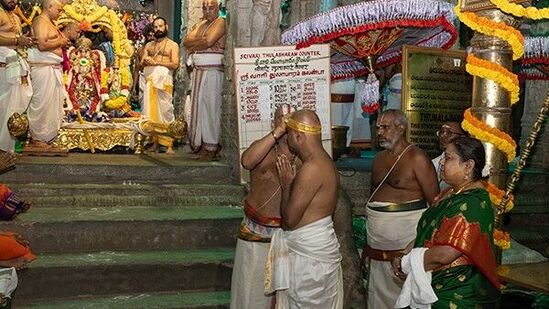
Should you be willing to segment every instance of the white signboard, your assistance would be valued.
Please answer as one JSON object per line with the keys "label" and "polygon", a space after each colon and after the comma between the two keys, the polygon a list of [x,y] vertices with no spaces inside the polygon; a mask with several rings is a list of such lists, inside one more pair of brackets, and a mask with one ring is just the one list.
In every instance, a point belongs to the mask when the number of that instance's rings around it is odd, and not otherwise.
{"label": "white signboard", "polygon": [[239,126],[239,142],[240,154],[253,142],[259,139],[272,130],[272,121],[275,109],[282,104],[291,104],[295,110],[306,109],[314,110],[319,116],[322,127],[322,139],[325,150],[331,154],[330,96],[330,62],[329,45],[314,45],[310,47],[297,50],[294,46],[255,47],[234,48],[234,79],[236,84]]}

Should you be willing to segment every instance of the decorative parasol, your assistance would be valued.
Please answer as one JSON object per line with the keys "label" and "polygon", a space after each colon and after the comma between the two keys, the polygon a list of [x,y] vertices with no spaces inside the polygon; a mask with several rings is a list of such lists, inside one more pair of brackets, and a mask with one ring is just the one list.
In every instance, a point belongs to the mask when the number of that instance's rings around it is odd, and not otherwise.
{"label": "decorative parasol", "polygon": [[549,80],[549,37],[545,36],[539,37],[525,37],[524,51],[524,55],[521,61],[521,69],[518,77],[522,79],[539,80]]}
{"label": "decorative parasol", "polygon": [[[373,76],[374,69],[386,66],[400,60],[402,45],[416,45],[432,47],[448,48],[456,41],[457,33],[452,23],[455,18],[452,5],[443,1],[433,0],[373,0],[336,8],[326,12],[318,14],[303,21],[290,28],[282,34],[281,43],[288,45],[296,45],[301,48],[320,43],[329,43],[333,49],[347,56],[354,58],[356,62],[348,61],[333,61],[332,68],[341,73],[336,73],[341,78],[364,75],[365,69]],[[373,105],[366,108],[369,112],[374,112],[378,109],[379,90],[377,90],[377,98],[373,97],[368,99]],[[370,88],[369,92],[374,94],[375,90]],[[369,83],[373,89],[375,84]],[[372,76],[368,79],[373,81]]]}

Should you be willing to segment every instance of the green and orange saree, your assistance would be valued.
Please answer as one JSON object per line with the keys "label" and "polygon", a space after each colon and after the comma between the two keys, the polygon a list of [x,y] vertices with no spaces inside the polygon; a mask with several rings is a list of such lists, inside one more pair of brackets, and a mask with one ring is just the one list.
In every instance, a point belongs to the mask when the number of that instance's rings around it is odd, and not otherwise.
{"label": "green and orange saree", "polygon": [[487,191],[483,189],[473,189],[445,198],[426,210],[418,223],[415,247],[451,246],[463,254],[450,264],[433,271],[431,284],[439,300],[431,308],[495,308],[500,295],[494,252],[493,234],[494,224],[494,212]]}

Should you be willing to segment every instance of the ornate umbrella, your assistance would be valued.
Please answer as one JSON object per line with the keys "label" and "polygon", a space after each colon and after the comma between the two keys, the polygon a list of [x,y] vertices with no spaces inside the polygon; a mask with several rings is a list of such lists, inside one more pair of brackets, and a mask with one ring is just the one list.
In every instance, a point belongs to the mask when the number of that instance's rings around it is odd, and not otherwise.
{"label": "ornate umbrella", "polygon": [[[401,46],[407,44],[434,47],[449,48],[455,41],[458,35],[452,22],[455,18],[452,5],[443,1],[433,0],[373,0],[336,8],[314,16],[303,21],[290,28],[282,34],[282,44],[295,45],[300,48],[319,43],[329,43],[334,50],[355,59],[355,61],[332,61],[332,69],[337,68],[336,72],[343,72],[340,78],[364,75],[365,69],[373,76],[374,69],[388,65],[399,61],[401,53]],[[378,109],[379,89],[375,90],[374,78],[369,77],[371,88],[368,92],[374,95],[373,97],[363,96],[368,112],[373,112]]]}
{"label": "ornate umbrella", "polygon": [[525,37],[524,51],[524,55],[521,61],[522,66],[519,75],[520,79],[545,80],[549,80],[549,37],[545,36],[538,37]]}

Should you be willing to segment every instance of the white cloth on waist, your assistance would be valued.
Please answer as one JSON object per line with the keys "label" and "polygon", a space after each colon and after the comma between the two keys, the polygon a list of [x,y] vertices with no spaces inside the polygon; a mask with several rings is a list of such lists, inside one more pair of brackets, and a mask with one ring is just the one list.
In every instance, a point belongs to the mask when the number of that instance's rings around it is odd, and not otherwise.
{"label": "white cloth on waist", "polygon": [[224,74],[222,70],[223,60],[223,54],[219,53],[194,53],[189,57],[194,68],[191,74],[191,95],[190,99],[191,111],[190,119],[186,119],[189,126],[188,137],[192,148],[196,150],[202,147],[209,151],[217,152],[221,128],[220,123],[222,99],[222,90],[224,78]]}
{"label": "white cloth on waist", "polygon": [[66,90],[64,85],[62,68],[61,67],[62,57],[50,52],[42,52],[35,48],[28,49],[28,60],[31,67],[31,77],[33,81],[33,94],[28,111],[29,125],[29,130],[33,139],[44,142],[52,142],[56,137],[64,116],[63,105],[64,101],[67,96]]}
{"label": "white cloth on waist", "polygon": [[[18,55],[16,51],[7,47],[0,47],[0,62],[5,63],[5,67],[0,67],[0,146],[0,150],[8,152],[14,152],[15,140],[10,134],[7,125],[8,119],[14,113],[23,113],[28,107],[32,94],[32,87],[29,72],[29,67],[26,61]],[[27,83],[21,83],[24,79]]]}
{"label": "white cloth on waist", "polygon": [[408,307],[422,309],[430,309],[432,303],[436,302],[438,299],[431,285],[432,271],[426,272],[424,268],[424,255],[428,248],[414,248],[407,255],[403,256],[401,263],[402,270],[407,276],[395,305],[395,308],[404,308]]}
{"label": "white cloth on waist", "polygon": [[[163,123],[169,123],[175,120],[174,109],[172,101],[173,97],[173,72],[164,66],[148,66],[144,68],[143,72],[146,82],[144,93],[143,114],[148,118],[156,122]],[[156,89],[151,89],[152,86]]]}
{"label": "white cloth on waist", "polygon": [[339,251],[339,244],[336,237],[331,216],[328,216],[295,230],[289,231],[277,230],[271,240],[271,246],[267,259],[265,281],[265,293],[277,292],[277,308],[283,309],[288,308],[306,308],[325,309],[343,308],[343,287],[341,265],[341,255]]}
{"label": "white cloth on waist", "polygon": [[273,295],[265,295],[264,290],[264,268],[267,255],[269,251],[270,243],[266,242],[258,242],[248,241],[238,238],[237,242],[231,284],[231,300],[230,309],[271,309]]}
{"label": "white cloth on waist", "polygon": [[[394,203],[382,202],[370,202],[366,208],[367,218],[367,243],[371,248],[379,250],[397,250],[404,249],[416,236],[416,230],[417,224],[421,216],[425,209],[396,212],[390,212],[376,211],[375,208],[386,206]],[[394,305],[402,287],[403,281],[398,278],[394,274],[390,261],[381,261],[370,259],[369,264],[368,303],[368,308],[392,308]],[[409,201],[405,203],[414,202],[415,201]]]}

